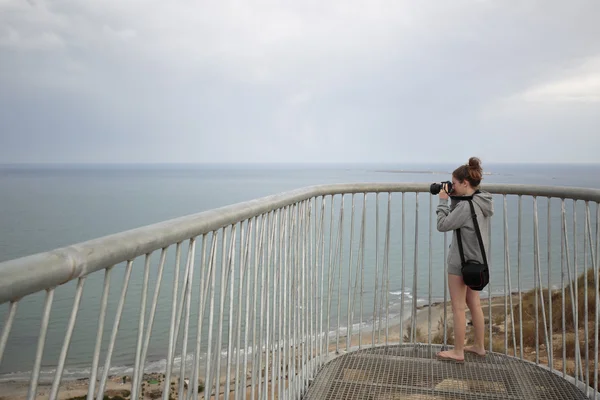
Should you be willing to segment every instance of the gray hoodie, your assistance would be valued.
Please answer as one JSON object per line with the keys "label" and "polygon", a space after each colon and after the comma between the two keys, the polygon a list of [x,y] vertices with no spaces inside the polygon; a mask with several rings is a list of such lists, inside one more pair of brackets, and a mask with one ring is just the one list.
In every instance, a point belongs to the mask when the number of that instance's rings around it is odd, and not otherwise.
{"label": "gray hoodie", "polygon": [[[448,272],[460,276],[461,262],[456,235],[456,229],[460,228],[464,254],[466,260],[474,260],[483,261],[479,244],[474,228],[469,202],[459,197],[451,197],[451,204],[448,208],[448,199],[440,199],[439,204],[436,211],[437,215],[437,229],[441,232],[454,231],[451,245],[447,260],[448,266]],[[489,239],[488,234],[489,220],[494,211],[493,208],[492,195],[487,192],[481,191],[473,195],[473,203],[477,217],[479,226],[488,260],[489,260]]]}

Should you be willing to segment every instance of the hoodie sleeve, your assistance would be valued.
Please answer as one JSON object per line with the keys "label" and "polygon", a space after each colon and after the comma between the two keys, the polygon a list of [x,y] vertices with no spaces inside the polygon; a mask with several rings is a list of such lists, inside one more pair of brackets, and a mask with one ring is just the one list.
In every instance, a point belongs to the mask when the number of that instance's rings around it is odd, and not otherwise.
{"label": "hoodie sleeve", "polygon": [[438,231],[443,232],[451,231],[463,227],[470,217],[470,210],[466,209],[465,204],[469,208],[466,201],[459,202],[454,209],[450,211],[447,199],[440,199],[439,204],[436,211],[437,215],[437,227]]}

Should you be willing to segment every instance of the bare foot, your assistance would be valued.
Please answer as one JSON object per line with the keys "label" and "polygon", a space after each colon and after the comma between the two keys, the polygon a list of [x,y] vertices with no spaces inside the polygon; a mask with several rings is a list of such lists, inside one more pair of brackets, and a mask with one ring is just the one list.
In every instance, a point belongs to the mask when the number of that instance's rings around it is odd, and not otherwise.
{"label": "bare foot", "polygon": [[453,350],[449,350],[447,351],[443,351],[436,353],[437,358],[444,360],[453,360],[457,362],[464,362],[464,353]]}
{"label": "bare foot", "polygon": [[465,347],[464,350],[465,352],[472,353],[481,357],[483,357],[486,355],[486,351],[485,348],[481,347],[471,346],[467,346],[469,347]]}

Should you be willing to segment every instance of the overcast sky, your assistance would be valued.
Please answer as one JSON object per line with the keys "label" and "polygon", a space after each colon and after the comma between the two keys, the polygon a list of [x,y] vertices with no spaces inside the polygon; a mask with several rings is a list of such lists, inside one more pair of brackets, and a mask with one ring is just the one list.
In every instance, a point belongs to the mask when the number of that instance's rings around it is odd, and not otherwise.
{"label": "overcast sky", "polygon": [[600,162],[600,1],[496,1],[306,0],[298,1],[32,0],[0,0],[0,163],[33,162],[461,162],[476,154],[485,162]]}

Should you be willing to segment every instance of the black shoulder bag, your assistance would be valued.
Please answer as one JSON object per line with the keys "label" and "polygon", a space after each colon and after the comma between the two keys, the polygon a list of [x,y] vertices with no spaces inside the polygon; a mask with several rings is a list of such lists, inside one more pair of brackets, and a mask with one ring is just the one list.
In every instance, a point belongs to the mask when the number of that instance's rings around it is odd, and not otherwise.
{"label": "black shoulder bag", "polygon": [[463,276],[463,280],[466,285],[473,290],[480,291],[484,289],[489,282],[489,270],[485,250],[474,207],[471,199],[468,199],[472,214],[475,231],[476,232],[483,259],[483,264],[476,260],[465,260],[462,244],[460,229],[457,229],[457,236],[462,266],[461,271]]}

